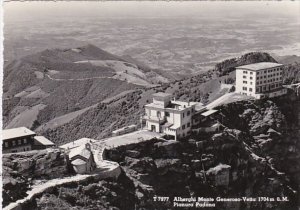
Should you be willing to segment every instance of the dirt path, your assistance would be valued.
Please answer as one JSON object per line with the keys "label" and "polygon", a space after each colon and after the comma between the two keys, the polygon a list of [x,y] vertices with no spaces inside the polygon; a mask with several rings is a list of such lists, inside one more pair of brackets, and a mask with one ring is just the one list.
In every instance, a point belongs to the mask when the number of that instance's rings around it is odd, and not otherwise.
{"label": "dirt path", "polygon": [[[111,77],[105,76],[107,77],[92,77],[88,78],[72,79],[60,79],[51,77],[49,74],[46,74],[46,75],[50,80],[59,81],[82,81],[94,79],[106,79],[106,78],[118,80],[118,79]],[[123,81],[122,79],[121,81]]]}

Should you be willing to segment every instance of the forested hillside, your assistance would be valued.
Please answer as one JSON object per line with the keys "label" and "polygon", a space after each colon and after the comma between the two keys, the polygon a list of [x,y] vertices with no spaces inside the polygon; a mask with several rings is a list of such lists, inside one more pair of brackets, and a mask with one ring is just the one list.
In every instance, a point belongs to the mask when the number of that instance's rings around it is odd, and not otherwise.
{"label": "forested hillside", "polygon": [[[46,50],[14,61],[6,65],[4,70],[3,117],[4,127],[9,128],[23,126],[33,129],[35,129],[58,117],[63,121],[67,122],[78,115],[104,101],[122,94],[140,89],[156,86],[169,81],[169,79],[157,73],[144,65],[136,64],[102,50],[92,45],[85,46],[72,49],[60,49]],[[67,114],[72,114],[71,119],[70,116],[62,117]]]}

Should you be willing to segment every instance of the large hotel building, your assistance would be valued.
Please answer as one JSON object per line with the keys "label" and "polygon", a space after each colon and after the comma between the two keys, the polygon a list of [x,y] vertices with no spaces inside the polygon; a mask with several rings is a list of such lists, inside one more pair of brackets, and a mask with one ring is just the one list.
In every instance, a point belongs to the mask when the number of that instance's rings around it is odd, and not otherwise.
{"label": "large hotel building", "polygon": [[281,64],[269,62],[262,62],[236,67],[236,92],[240,93],[245,95],[252,96],[258,99],[265,98],[270,98],[286,94],[287,90],[282,87],[283,77],[283,65]]}

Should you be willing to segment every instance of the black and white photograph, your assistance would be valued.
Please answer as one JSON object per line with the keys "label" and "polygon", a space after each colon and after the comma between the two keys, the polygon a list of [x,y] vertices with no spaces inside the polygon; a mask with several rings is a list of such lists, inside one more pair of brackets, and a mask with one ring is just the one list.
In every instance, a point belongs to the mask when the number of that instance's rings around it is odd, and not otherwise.
{"label": "black and white photograph", "polygon": [[300,210],[300,1],[227,1],[177,0],[173,1],[139,0],[117,1],[95,0],[89,1],[3,0],[0,11],[1,45],[2,127],[1,131],[2,147],[2,209],[7,210],[190,210],[194,209],[213,210]]}

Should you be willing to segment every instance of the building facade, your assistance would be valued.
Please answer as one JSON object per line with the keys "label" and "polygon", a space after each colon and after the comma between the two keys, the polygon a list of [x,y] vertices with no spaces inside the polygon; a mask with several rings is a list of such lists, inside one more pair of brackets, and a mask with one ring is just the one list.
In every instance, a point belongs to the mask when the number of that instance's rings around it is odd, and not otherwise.
{"label": "building facade", "polygon": [[3,130],[2,133],[3,149],[3,153],[12,153],[23,152],[33,150],[44,149],[55,146],[55,144],[44,137],[40,136],[37,136],[36,133],[24,127],[18,127],[20,128],[7,129]]}
{"label": "building facade", "polygon": [[153,102],[149,104],[145,105],[145,116],[143,116],[143,120],[145,120],[145,125],[146,129],[155,132],[159,133],[163,133],[174,138],[175,140],[186,137],[190,134],[192,130],[192,126],[199,122],[198,119],[193,118],[199,114],[208,110],[204,107],[202,103],[196,102],[186,102],[174,100],[171,99],[171,94],[163,93],[154,93],[153,96]]}
{"label": "building facade", "polygon": [[258,99],[265,98],[270,98],[286,94],[287,90],[282,86],[283,80],[283,65],[281,64],[269,62],[262,62],[236,67],[236,92],[245,95],[252,96]]}
{"label": "building facade", "polygon": [[74,148],[70,151],[69,155],[69,159],[73,167],[74,171],[78,174],[83,174],[88,173],[92,171],[96,168],[96,164],[94,160],[93,155],[91,148],[91,145],[88,143],[84,144],[86,145],[82,145],[79,147]]}

